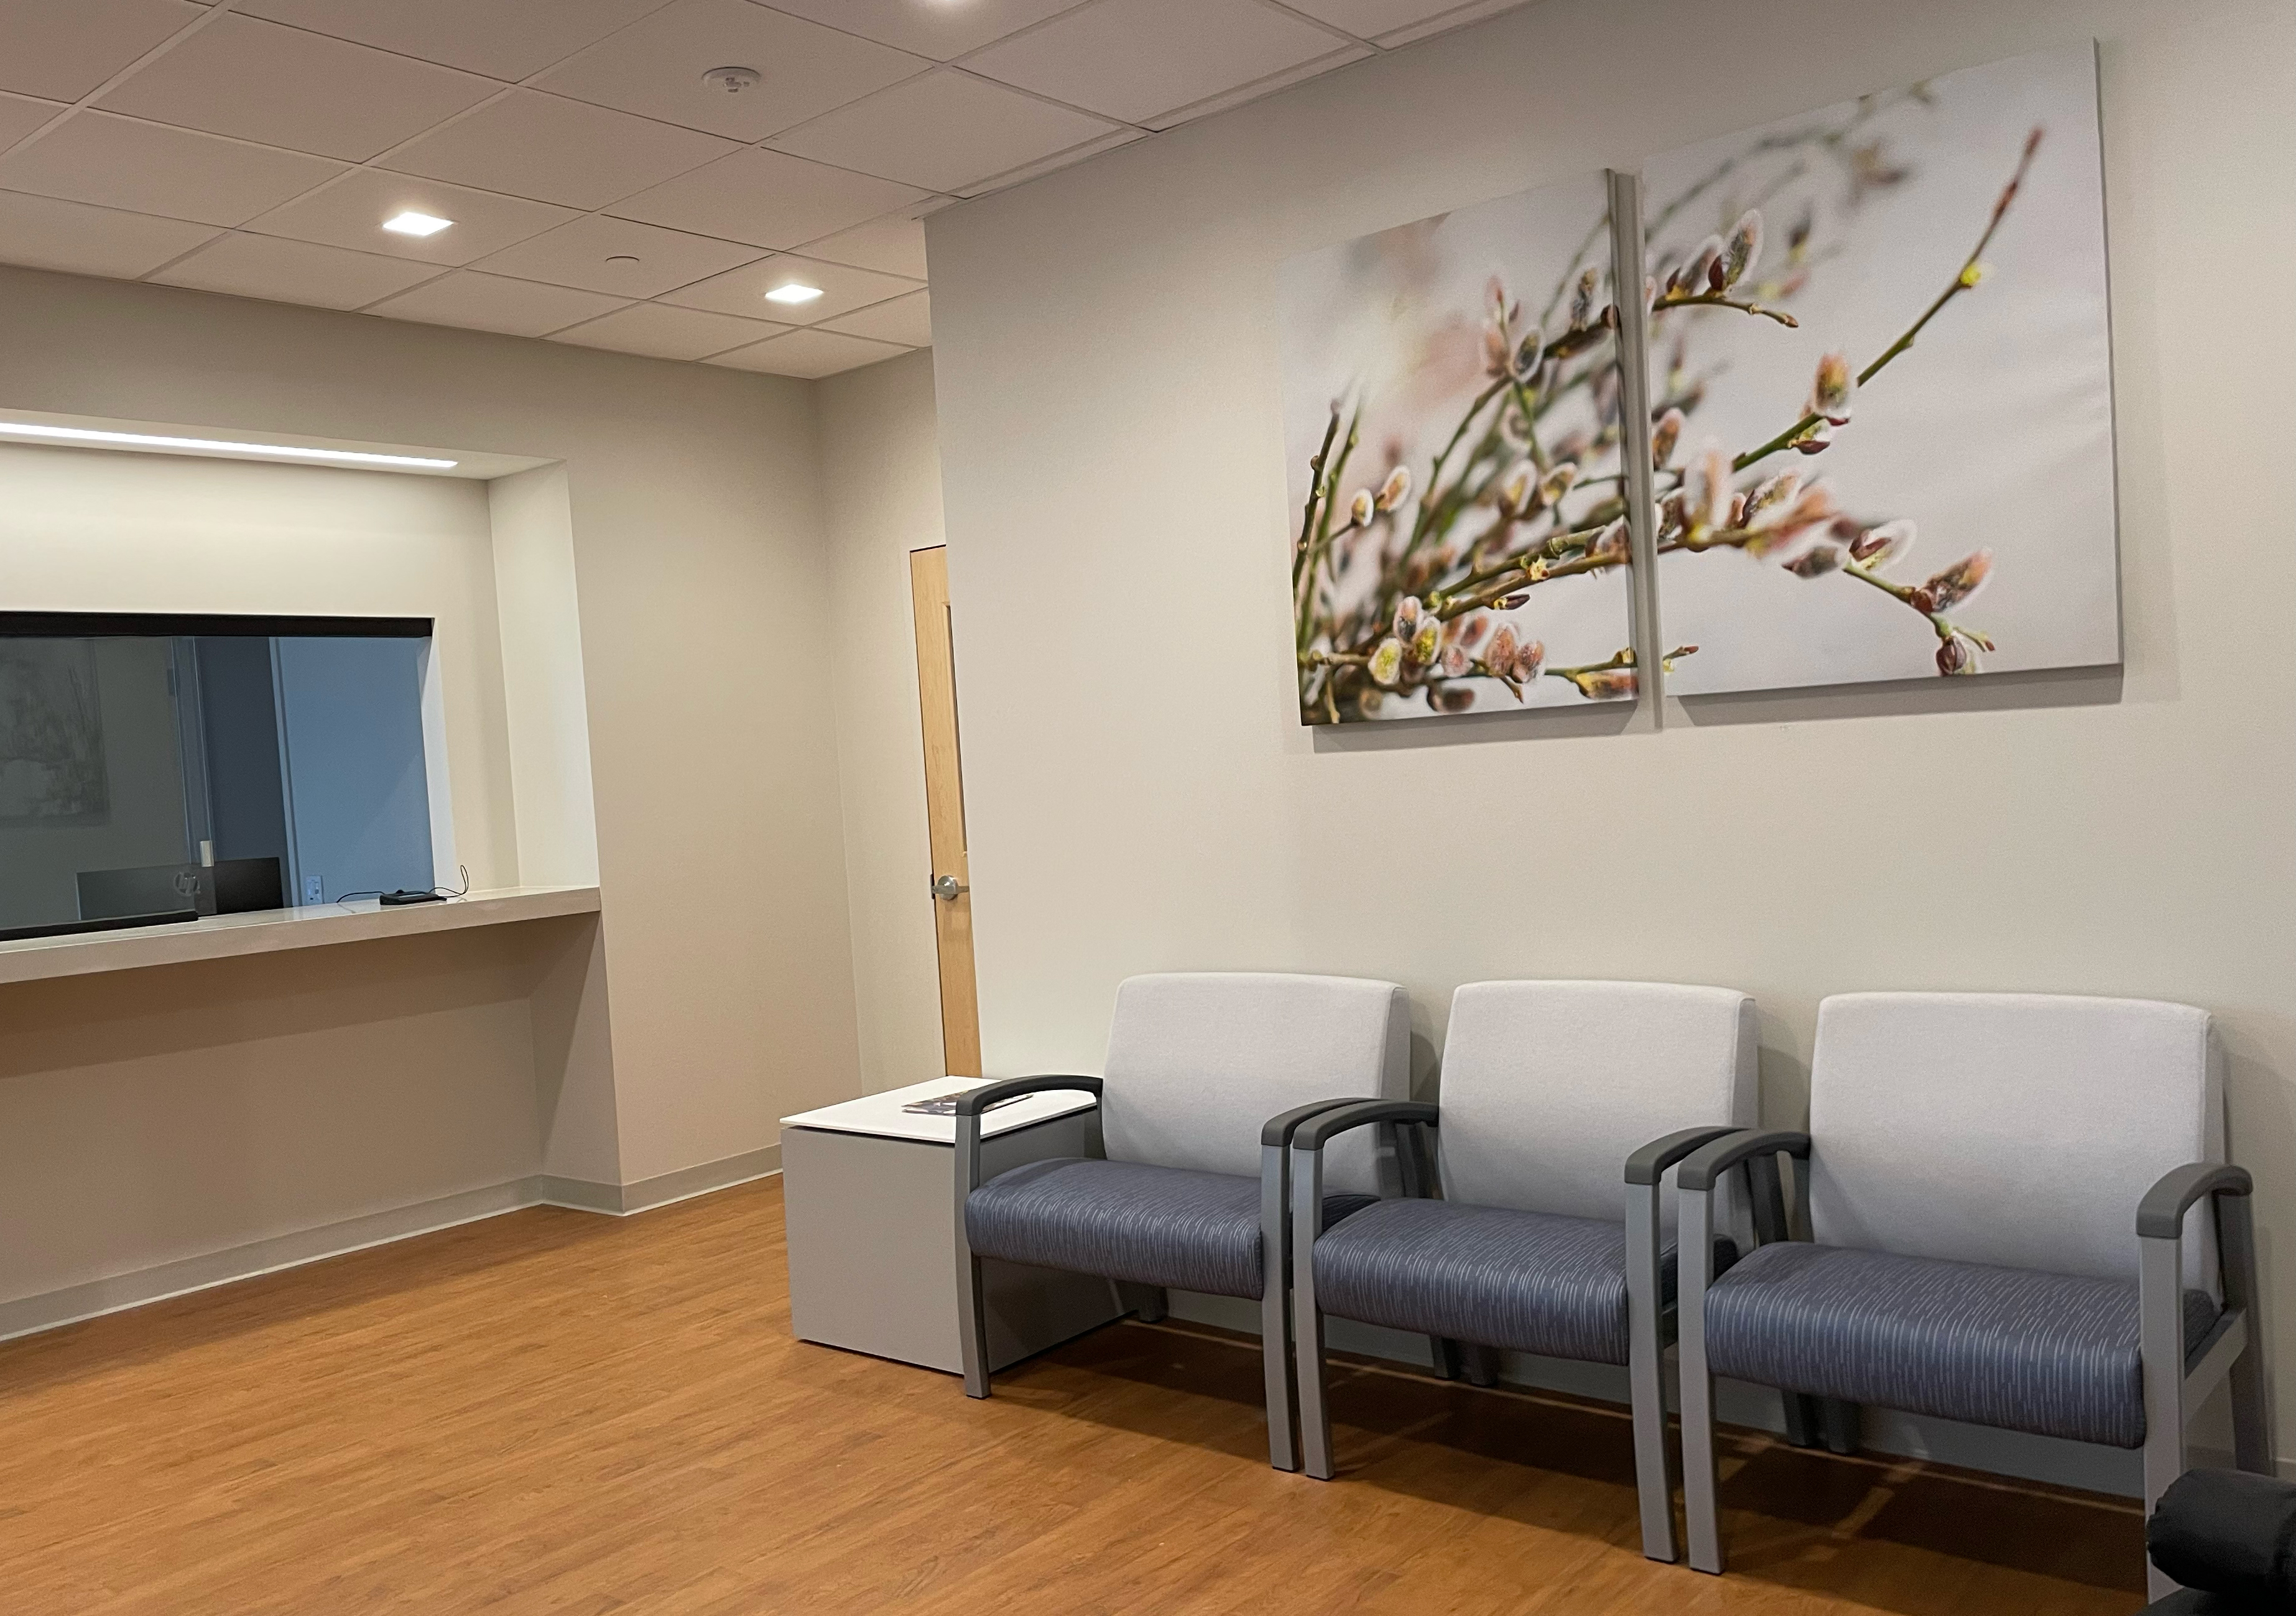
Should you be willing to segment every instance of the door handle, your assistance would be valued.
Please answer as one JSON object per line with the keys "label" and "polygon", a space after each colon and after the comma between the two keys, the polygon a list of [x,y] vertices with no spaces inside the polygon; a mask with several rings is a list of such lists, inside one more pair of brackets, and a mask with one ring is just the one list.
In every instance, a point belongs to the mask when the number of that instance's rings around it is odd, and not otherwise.
{"label": "door handle", "polygon": [[969,891],[969,887],[952,875],[939,875],[931,880],[931,890],[937,900],[952,901]]}

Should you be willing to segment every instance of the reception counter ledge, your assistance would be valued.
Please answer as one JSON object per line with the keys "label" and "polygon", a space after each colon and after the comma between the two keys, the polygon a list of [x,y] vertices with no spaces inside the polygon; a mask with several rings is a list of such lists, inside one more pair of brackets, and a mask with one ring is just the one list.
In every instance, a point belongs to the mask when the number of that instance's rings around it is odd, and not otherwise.
{"label": "reception counter ledge", "polygon": [[372,899],[205,918],[192,923],[0,943],[0,985],[145,968],[187,962],[242,956],[371,939],[410,936],[597,912],[601,903],[596,887],[526,887],[478,891],[440,903],[383,908]]}

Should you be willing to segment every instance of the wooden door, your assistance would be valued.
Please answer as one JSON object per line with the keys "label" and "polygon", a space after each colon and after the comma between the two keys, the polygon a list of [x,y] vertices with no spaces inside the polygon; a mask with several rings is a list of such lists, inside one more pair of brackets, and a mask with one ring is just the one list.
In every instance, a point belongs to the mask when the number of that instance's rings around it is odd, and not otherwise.
{"label": "wooden door", "polygon": [[946,1074],[972,1077],[982,1076],[958,722],[945,547],[912,552],[911,566],[931,862],[931,886],[924,898],[934,909]]}

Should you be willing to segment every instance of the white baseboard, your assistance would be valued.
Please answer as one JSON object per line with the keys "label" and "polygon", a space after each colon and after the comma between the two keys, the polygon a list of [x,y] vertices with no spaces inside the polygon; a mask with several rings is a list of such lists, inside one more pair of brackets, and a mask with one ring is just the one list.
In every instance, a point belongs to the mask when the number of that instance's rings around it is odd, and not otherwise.
{"label": "white baseboard", "polygon": [[[1866,1410],[1860,1440],[1868,1450],[2071,1488],[2133,1497],[2142,1497],[2141,1454],[1876,1409]],[[1501,1378],[1508,1382],[1625,1405],[1628,1399],[1625,1368],[1508,1353],[1502,1358]],[[1431,1367],[1426,1338],[1345,1320],[1328,1320],[1327,1341],[1333,1350]],[[1783,1433],[1784,1418],[1776,1391],[1723,1380],[1717,1386],[1717,1415],[1724,1423]],[[1258,1303],[1174,1291],[1168,1300],[1170,1316],[1257,1336]],[[2283,1459],[2280,1472],[2296,1481],[2296,1464]],[[2210,1463],[2209,1455],[2195,1453],[2196,1463]]]}
{"label": "white baseboard", "polygon": [[631,1184],[617,1185],[535,1175],[24,1297],[0,1300],[0,1340],[11,1339],[539,1205],[624,1217],[772,1175],[779,1171],[779,1146],[775,1145]]}

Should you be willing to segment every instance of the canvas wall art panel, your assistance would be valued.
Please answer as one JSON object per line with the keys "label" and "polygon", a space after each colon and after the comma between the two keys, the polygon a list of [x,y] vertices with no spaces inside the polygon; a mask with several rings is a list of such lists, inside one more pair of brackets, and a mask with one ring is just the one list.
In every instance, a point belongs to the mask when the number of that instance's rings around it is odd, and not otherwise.
{"label": "canvas wall art panel", "polygon": [[1611,303],[1609,180],[1599,173],[1385,231],[1288,261],[1281,283],[1294,646],[1301,721],[1325,724],[1631,699],[1636,678],[1619,445],[1619,353]]}
{"label": "canvas wall art panel", "polygon": [[1667,641],[1697,646],[1669,670],[1667,690],[1683,695],[2115,663],[2120,654],[2117,541],[2103,208],[2094,49],[2087,44],[1978,67],[1675,151],[1643,164],[1659,607]]}

